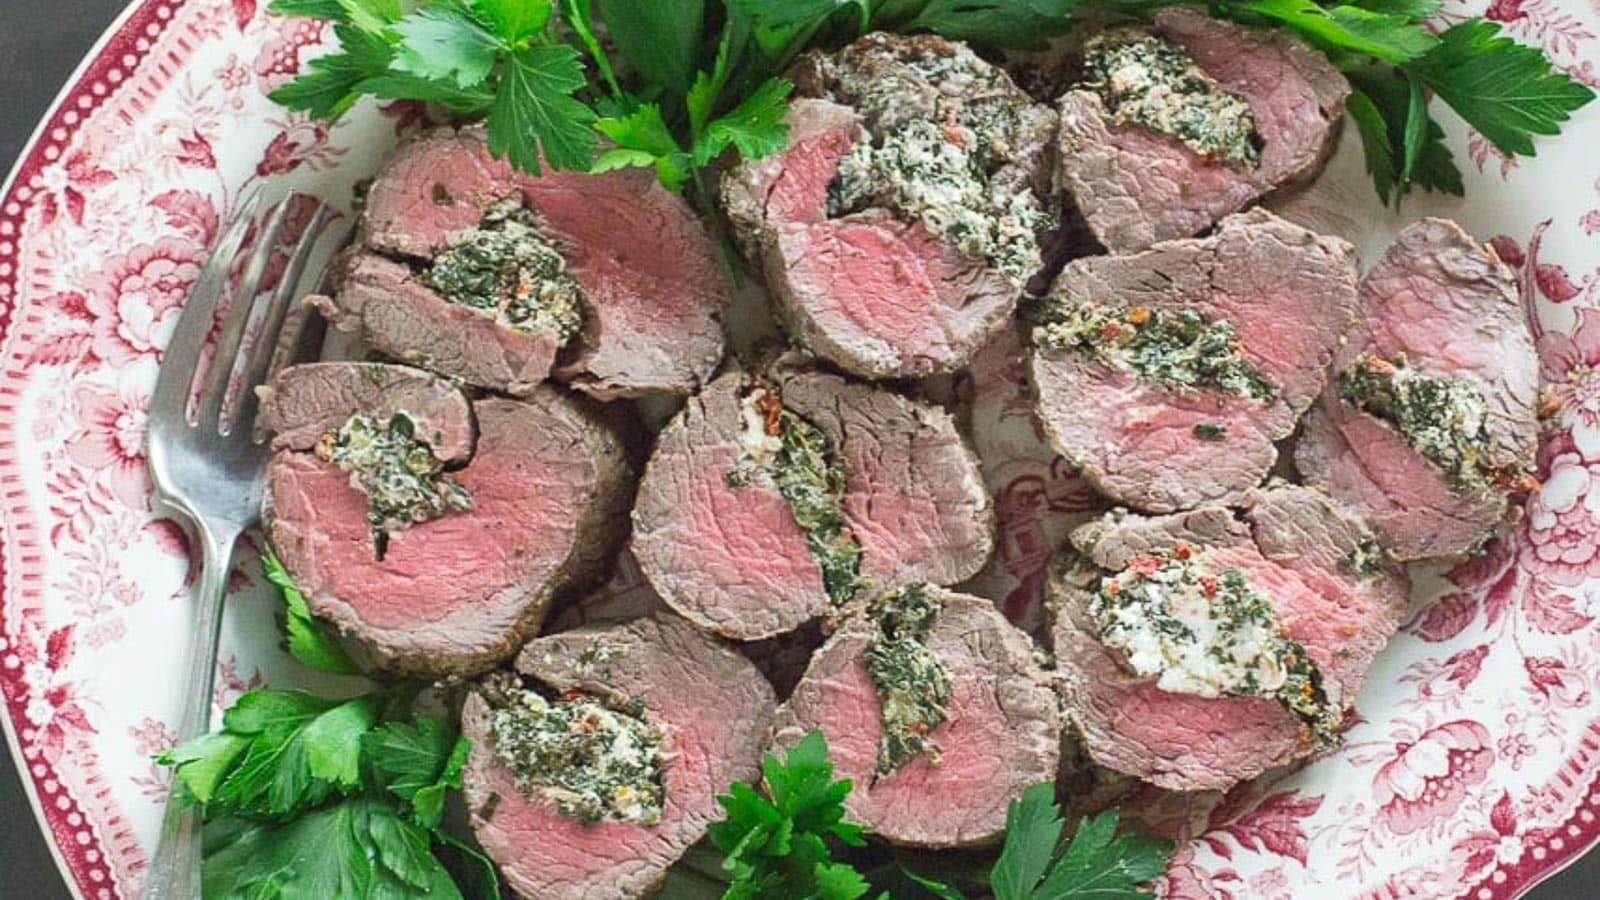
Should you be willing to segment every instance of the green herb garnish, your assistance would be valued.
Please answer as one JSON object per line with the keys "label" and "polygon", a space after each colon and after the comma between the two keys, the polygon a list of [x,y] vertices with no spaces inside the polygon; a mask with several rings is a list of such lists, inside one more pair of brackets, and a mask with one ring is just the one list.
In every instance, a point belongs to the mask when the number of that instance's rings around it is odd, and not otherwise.
{"label": "green herb garnish", "polygon": [[937,762],[940,748],[928,736],[946,717],[946,709],[951,697],[951,674],[926,643],[943,605],[921,584],[911,584],[886,594],[870,603],[867,613],[876,628],[864,654],[865,665],[879,698],[882,733],[876,767],[877,775],[886,775],[922,754]]}
{"label": "green herb garnish", "polygon": [[284,630],[287,650],[296,660],[313,669],[334,674],[357,674],[359,670],[335,635],[325,623],[313,616],[302,593],[295,585],[277,557],[270,548],[263,551],[262,566],[266,579],[277,588],[285,604]]}
{"label": "green herb garnish", "polygon": [[206,898],[259,897],[462,897],[436,853],[465,852],[481,865],[482,878],[494,884],[493,867],[474,850],[439,830],[444,793],[459,788],[468,745],[448,720],[412,712],[413,687],[403,687],[341,701],[288,690],[258,690],[242,695],[224,715],[223,729],[185,743],[157,757],[162,764],[172,766],[180,791],[173,802],[200,803],[205,820],[203,879]]}
{"label": "green herb garnish", "polygon": [[853,787],[849,779],[835,781],[825,739],[820,731],[812,731],[786,752],[783,762],[771,753],[762,757],[763,792],[738,781],[730,785],[726,794],[716,797],[727,816],[708,827],[708,836],[716,848],[726,855],[722,866],[734,878],[723,896],[729,900],[753,900],[771,897],[809,897],[830,900],[853,900],[869,890],[864,876],[848,864],[834,861],[835,846],[861,847],[865,844],[863,827],[845,822],[844,800]]}
{"label": "green herb garnish", "polygon": [[1075,306],[1047,301],[1035,314],[1045,346],[1076,352],[1179,390],[1214,389],[1271,403],[1277,396],[1277,387],[1247,360],[1235,337],[1234,325],[1226,320],[1209,321],[1193,309],[1165,310],[1134,307],[1119,309],[1087,303]]}

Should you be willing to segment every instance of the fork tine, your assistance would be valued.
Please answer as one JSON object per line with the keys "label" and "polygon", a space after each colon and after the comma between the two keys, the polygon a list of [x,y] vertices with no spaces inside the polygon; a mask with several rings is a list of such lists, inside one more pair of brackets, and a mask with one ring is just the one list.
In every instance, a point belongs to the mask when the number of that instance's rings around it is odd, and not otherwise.
{"label": "fork tine", "polygon": [[204,378],[197,421],[201,427],[221,430],[220,414],[228,393],[231,378],[248,322],[259,298],[260,285],[293,201],[293,193],[280,201],[258,236],[257,243],[250,251],[232,302],[215,346],[211,363]]}
{"label": "fork tine", "polygon": [[229,270],[261,199],[261,190],[258,185],[242,199],[234,218],[218,238],[205,262],[183,307],[163,355],[149,409],[150,421],[175,423],[185,421],[196,368]]}
{"label": "fork tine", "polygon": [[258,401],[254,388],[265,382],[278,352],[282,329],[289,309],[312,253],[319,241],[329,207],[319,203],[292,252],[283,275],[268,302],[259,331],[248,351],[243,380],[243,390],[233,422],[225,425],[224,433],[231,433],[232,425],[250,427],[253,423]]}

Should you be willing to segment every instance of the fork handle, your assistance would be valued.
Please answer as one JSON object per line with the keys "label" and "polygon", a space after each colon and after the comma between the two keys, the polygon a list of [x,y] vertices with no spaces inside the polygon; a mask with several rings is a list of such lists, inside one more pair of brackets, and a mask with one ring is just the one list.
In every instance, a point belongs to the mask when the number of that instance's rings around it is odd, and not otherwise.
{"label": "fork handle", "polygon": [[[233,546],[240,532],[235,528],[220,533],[202,523],[196,527],[202,548],[202,563],[197,583],[195,627],[190,641],[188,675],[183,683],[188,689],[177,733],[180,741],[188,740],[208,731],[223,601]],[[198,900],[201,896],[201,826],[199,806],[176,802],[178,781],[174,773],[159,840],[143,886],[141,900]]]}

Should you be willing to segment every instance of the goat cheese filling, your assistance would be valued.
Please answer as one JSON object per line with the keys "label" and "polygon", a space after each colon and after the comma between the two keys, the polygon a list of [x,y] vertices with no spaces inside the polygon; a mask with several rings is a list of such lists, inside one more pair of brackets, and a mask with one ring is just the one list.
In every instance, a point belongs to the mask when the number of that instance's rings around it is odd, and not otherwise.
{"label": "goat cheese filling", "polygon": [[862,549],[842,508],[847,476],[824,432],[783,405],[776,390],[758,385],[741,397],[740,457],[737,466],[727,474],[727,482],[737,489],[759,481],[777,490],[787,501],[794,519],[806,536],[809,549],[819,565],[827,594],[837,605],[847,602],[857,590]]}
{"label": "goat cheese filling", "polygon": [[1097,93],[1116,121],[1136,124],[1173,138],[1203,157],[1241,168],[1257,166],[1260,155],[1255,143],[1256,122],[1248,102],[1226,91],[1175,44],[1137,30],[1117,29],[1090,39],[1084,46],[1084,87]]}
{"label": "goat cheese filling", "polygon": [[1341,397],[1363,411],[1391,424],[1412,448],[1443,470],[1450,488],[1458,494],[1485,488],[1491,484],[1507,483],[1519,473],[1498,471],[1489,461],[1492,448],[1488,407],[1482,395],[1463,379],[1433,376],[1411,367],[1404,353],[1389,359],[1363,354],[1337,374]]}
{"label": "goat cheese filling", "polygon": [[[1193,309],[1167,310],[1138,307],[1116,308],[1087,303],[1075,306],[1047,300],[1036,312],[1041,342],[1051,348],[1081,353],[1103,363],[1180,390],[1213,389],[1269,403],[1277,398],[1277,387],[1246,358],[1231,321],[1224,319],[1209,320]],[[1205,439],[1225,438],[1224,429],[1196,435]]]}
{"label": "goat cheese filling", "polygon": [[1302,720],[1308,741],[1331,746],[1343,717],[1324,694],[1320,672],[1301,644],[1283,635],[1270,599],[1256,589],[1238,567],[1213,565],[1206,555],[1182,543],[1172,550],[1136,556],[1118,573],[1102,576],[1091,594],[1089,613],[1105,646],[1117,652],[1125,669],[1140,677],[1154,678],[1162,690],[1206,697],[1255,696],[1276,699]]}
{"label": "goat cheese filling", "polygon": [[518,331],[552,333],[560,346],[569,342],[581,330],[584,299],[581,289],[569,272],[560,248],[540,230],[535,216],[517,198],[508,198],[490,207],[478,226],[452,236],[447,245],[438,251],[422,279],[449,300],[494,318],[498,323]]}
{"label": "goat cheese filling", "polygon": [[[928,52],[867,73],[846,71],[841,87],[864,115],[874,138],[856,143],[841,160],[839,174],[829,188],[829,214],[837,216],[873,207],[887,208],[914,220],[966,257],[986,260],[1019,284],[1042,267],[1039,238],[1055,224],[1032,191],[1022,185],[1002,183],[996,176],[1010,161],[1011,149],[1022,141],[1028,99],[997,69],[964,48],[949,56]],[[923,105],[897,102],[912,92],[922,99],[933,93],[931,116]]]}
{"label": "goat cheese filling", "polygon": [[316,455],[349,473],[351,485],[365,494],[369,505],[367,517],[380,558],[389,534],[413,524],[443,516],[453,511],[471,509],[474,501],[466,488],[442,469],[444,464],[427,442],[417,438],[415,420],[406,412],[395,412],[386,423],[363,414],[355,414],[336,430],[323,435],[315,447]]}
{"label": "goat cheese filling", "polygon": [[912,584],[887,593],[870,604],[867,613],[874,620],[875,632],[865,652],[865,665],[879,698],[882,732],[875,772],[884,776],[922,754],[937,762],[940,748],[929,738],[931,731],[946,719],[946,708],[951,696],[951,675],[926,642],[943,605],[921,584]]}
{"label": "goat cheese filling", "polygon": [[590,825],[606,819],[653,826],[660,823],[665,800],[661,729],[643,718],[642,704],[632,711],[614,710],[590,695],[578,695],[551,700],[521,685],[515,677],[501,673],[488,678],[480,691],[490,706],[491,739],[496,757],[510,769],[521,792],[553,802],[560,812]]}

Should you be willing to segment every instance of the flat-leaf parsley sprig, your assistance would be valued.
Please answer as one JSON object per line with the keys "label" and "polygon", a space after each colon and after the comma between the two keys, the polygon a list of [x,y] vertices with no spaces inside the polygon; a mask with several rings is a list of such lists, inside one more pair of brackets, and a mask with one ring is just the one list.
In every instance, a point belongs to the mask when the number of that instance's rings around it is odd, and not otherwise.
{"label": "flat-leaf parsley sprig", "polygon": [[1444,140],[1444,131],[1430,113],[1431,99],[1441,100],[1505,156],[1535,155],[1533,135],[1556,135],[1573,113],[1594,99],[1594,92],[1554,66],[1543,52],[1505,36],[1496,22],[1468,17],[1436,34],[1429,29],[1429,20],[1440,10],[1441,0],[1353,0],[1349,3],[1320,4],[1311,0],[1220,0],[1209,7],[1214,12],[1246,23],[1286,28],[1319,50],[1345,74],[1353,89],[1346,108],[1361,138],[1367,170],[1382,201],[1397,201],[1414,187],[1457,195],[1465,193],[1461,174]]}

